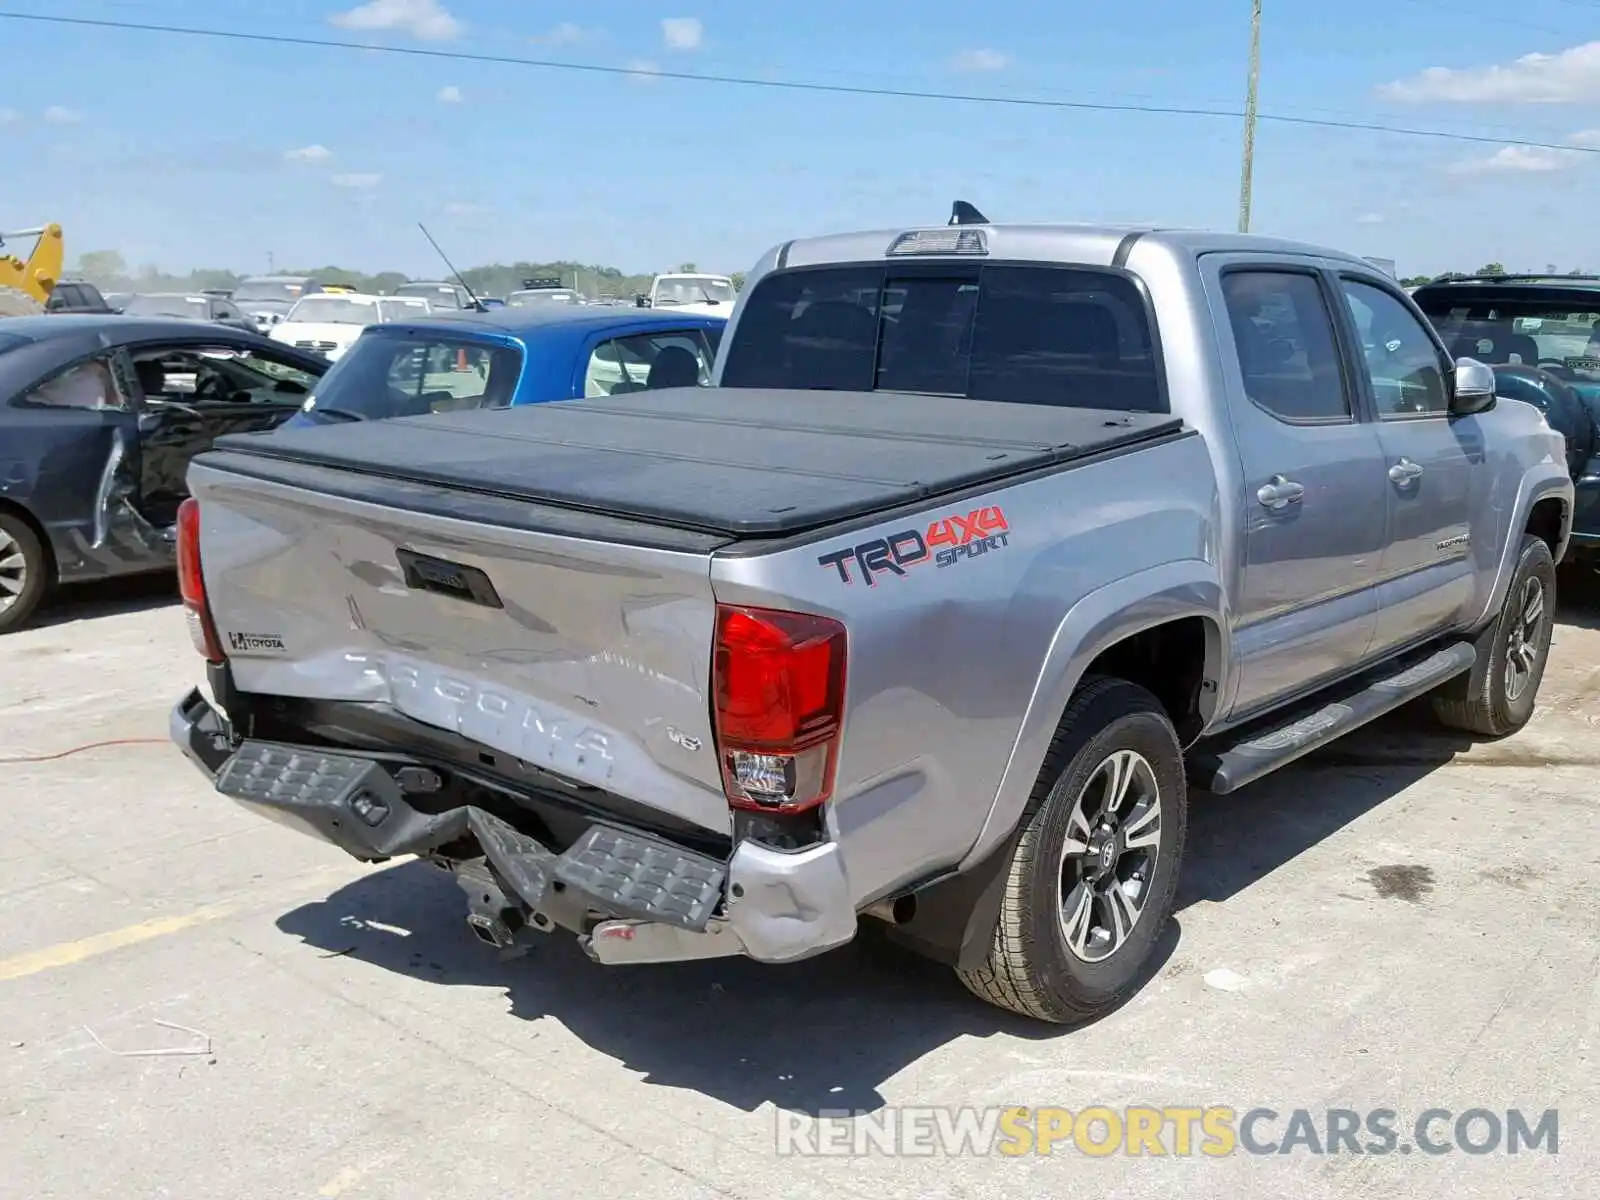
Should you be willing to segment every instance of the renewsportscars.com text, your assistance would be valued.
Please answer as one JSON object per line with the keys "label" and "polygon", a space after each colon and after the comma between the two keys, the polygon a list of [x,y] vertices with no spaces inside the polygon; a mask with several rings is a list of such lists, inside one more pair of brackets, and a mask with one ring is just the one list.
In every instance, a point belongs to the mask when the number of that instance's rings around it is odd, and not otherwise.
{"label": "renewsportscars.com text", "polygon": [[1221,1158],[1236,1155],[1477,1155],[1539,1153],[1553,1155],[1559,1152],[1558,1110],[1427,1109],[1408,1117],[1393,1109],[1296,1109],[1154,1106],[1092,1106],[1081,1109],[1008,1107],[1000,1108],[898,1107],[858,1115],[842,1112],[813,1116],[784,1112],[777,1113],[776,1150],[782,1156],[1022,1156],[1073,1153],[1095,1157],[1124,1156]]}

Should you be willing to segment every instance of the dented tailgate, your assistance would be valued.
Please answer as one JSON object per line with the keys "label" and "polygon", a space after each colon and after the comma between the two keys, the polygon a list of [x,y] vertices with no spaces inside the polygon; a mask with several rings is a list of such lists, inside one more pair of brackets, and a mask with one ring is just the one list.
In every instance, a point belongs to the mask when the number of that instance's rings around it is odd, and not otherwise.
{"label": "dented tailgate", "polygon": [[197,461],[188,480],[201,512],[201,556],[212,613],[239,689],[272,695],[385,704],[425,724],[455,731],[487,747],[723,833],[730,822],[712,744],[707,692],[714,619],[708,544],[690,549],[651,548],[536,529],[529,503],[501,501],[502,510],[485,515],[481,498],[446,516],[448,505],[417,505],[423,495],[438,500],[438,489],[390,484],[394,508],[324,486],[330,473],[275,465],[269,474],[229,471],[225,453]]}

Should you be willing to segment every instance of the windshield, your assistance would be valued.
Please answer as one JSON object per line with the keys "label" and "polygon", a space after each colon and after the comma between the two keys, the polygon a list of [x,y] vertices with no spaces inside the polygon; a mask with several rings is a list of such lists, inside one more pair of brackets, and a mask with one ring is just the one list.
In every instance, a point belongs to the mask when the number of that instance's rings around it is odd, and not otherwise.
{"label": "windshield", "polygon": [[766,275],[749,293],[719,381],[723,386],[812,390],[890,391],[960,396],[975,400],[1143,412],[1169,412],[1157,365],[1145,301],[1132,279],[1122,272],[1092,268],[943,264],[939,274],[896,274],[894,266],[869,265],[790,270]]}
{"label": "windshield", "polygon": [[209,304],[205,299],[175,295],[135,295],[128,300],[123,307],[124,314],[148,316],[172,316],[186,318],[206,319],[209,315]]}
{"label": "windshield", "polygon": [[513,347],[462,336],[410,333],[400,336],[374,331],[363,335],[321,380],[305,406],[305,412],[323,411],[336,418],[376,419],[418,415],[467,408],[502,408],[511,404],[522,365],[521,351]]}
{"label": "windshield", "polygon": [[379,320],[385,322],[400,320],[408,320],[429,316],[433,308],[428,301],[422,299],[402,298],[385,298],[378,301]]}
{"label": "windshield", "polygon": [[394,295],[426,298],[436,303],[442,303],[451,307],[459,307],[459,300],[456,289],[450,284],[411,283],[401,285],[394,289]]}
{"label": "windshield", "polygon": [[364,326],[375,323],[379,318],[378,303],[370,298],[359,298],[337,295],[316,295],[300,300],[289,313],[287,320],[293,323],[319,323],[344,324]]}
{"label": "windshield", "polygon": [[232,298],[238,303],[265,302],[291,302],[298,299],[304,290],[302,284],[277,281],[252,281],[248,280],[241,283],[235,290]]}
{"label": "windshield", "polygon": [[1454,357],[1470,357],[1492,365],[1519,362],[1540,367],[1569,383],[1600,384],[1600,304],[1574,305],[1542,300],[1496,297],[1485,300],[1423,295],[1417,298],[1426,315],[1432,321]]}
{"label": "windshield", "polygon": [[657,280],[653,295],[654,305],[693,304],[703,304],[709,301],[732,303],[736,296],[730,280],[709,276],[704,277],[694,276]]}
{"label": "windshield", "polygon": [[577,304],[578,294],[568,289],[537,289],[511,292],[507,299],[508,306],[513,308],[528,307],[541,304]]}

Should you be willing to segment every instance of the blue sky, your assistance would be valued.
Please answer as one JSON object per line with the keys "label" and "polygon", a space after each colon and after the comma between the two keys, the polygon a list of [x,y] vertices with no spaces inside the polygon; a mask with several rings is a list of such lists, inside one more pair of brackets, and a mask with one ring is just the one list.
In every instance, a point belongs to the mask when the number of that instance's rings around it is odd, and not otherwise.
{"label": "blue sky", "polygon": [[[8,67],[0,81],[0,228],[60,220],[74,252],[110,248],[169,268],[325,264],[436,273],[415,221],[425,220],[459,264],[566,257],[646,272],[693,260],[704,268],[745,269],[772,243],[809,232],[941,221],[959,195],[997,219],[1157,221],[1231,229],[1237,216],[1239,120],[793,92],[654,78],[657,69],[1009,97],[1239,108],[1243,100],[1249,0],[1033,0],[740,3],[724,0],[276,0],[3,0],[18,11],[632,67],[638,76],[606,76],[335,49],[243,43],[0,20]],[[1484,0],[1266,0],[1261,87],[1262,113],[1392,124],[1600,148],[1600,0],[1526,0],[1514,10]],[[1600,267],[1600,226],[1584,217],[1600,199],[1600,156],[1266,123],[1258,133],[1254,228],[1397,259],[1402,273],[1473,268],[1493,258],[1514,267]]]}

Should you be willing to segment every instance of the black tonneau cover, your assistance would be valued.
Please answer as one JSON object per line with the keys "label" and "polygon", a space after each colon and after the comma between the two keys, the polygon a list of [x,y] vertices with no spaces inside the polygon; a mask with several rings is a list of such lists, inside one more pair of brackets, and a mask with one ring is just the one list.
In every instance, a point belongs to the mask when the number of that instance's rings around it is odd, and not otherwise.
{"label": "black tonneau cover", "polygon": [[498,495],[731,537],[781,537],[918,501],[924,498],[1162,437],[1181,429],[1178,417],[1000,403],[948,397],[887,393],[688,388],[516,407],[290,429],[218,439],[218,449]]}

